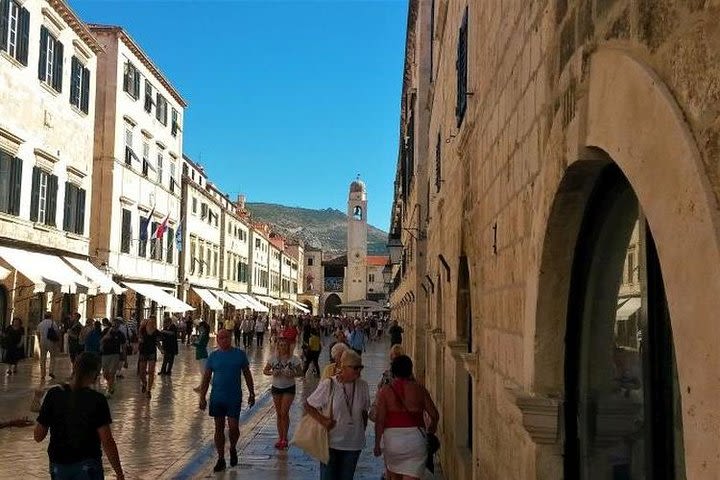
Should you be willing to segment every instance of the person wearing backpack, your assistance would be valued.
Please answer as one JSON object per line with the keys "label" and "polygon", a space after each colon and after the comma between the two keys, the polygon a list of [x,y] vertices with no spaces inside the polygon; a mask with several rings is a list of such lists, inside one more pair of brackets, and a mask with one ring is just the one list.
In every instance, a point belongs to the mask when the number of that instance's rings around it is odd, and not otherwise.
{"label": "person wearing backpack", "polygon": [[53,320],[51,312],[46,312],[43,320],[37,325],[36,334],[40,349],[40,359],[41,381],[45,380],[46,374],[47,356],[50,355],[49,370],[49,375],[51,379],[55,379],[55,363],[56,357],[59,351],[60,343],[60,326]]}

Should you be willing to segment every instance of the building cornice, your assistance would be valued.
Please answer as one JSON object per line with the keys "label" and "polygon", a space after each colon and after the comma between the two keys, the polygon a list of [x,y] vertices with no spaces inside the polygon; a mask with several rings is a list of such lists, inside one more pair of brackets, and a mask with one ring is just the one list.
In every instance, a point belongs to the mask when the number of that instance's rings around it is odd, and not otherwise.
{"label": "building cornice", "polygon": [[104,52],[105,50],[100,44],[87,25],[81,20],[64,0],[48,0],[49,5],[58,13],[63,20],[93,52],[97,55]]}
{"label": "building cornice", "polygon": [[150,58],[132,38],[128,34],[122,27],[110,25],[90,24],[88,26],[91,32],[109,32],[117,36],[155,77],[178,103],[183,108],[187,108],[187,102],[170,83],[160,69],[154,64]]}

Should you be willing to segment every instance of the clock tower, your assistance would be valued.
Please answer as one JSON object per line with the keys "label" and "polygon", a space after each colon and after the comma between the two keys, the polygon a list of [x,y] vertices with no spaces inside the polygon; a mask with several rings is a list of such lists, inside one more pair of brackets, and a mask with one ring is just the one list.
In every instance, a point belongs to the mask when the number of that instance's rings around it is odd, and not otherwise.
{"label": "clock tower", "polygon": [[348,203],[347,254],[347,267],[345,279],[346,302],[366,299],[367,285],[367,196],[365,184],[360,180],[358,175],[357,179],[350,184]]}

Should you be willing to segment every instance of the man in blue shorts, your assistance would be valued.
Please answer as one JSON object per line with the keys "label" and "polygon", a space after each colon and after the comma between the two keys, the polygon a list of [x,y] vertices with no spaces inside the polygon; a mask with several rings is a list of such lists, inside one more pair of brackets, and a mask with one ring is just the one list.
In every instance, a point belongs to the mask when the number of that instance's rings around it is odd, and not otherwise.
{"label": "man in blue shorts", "polygon": [[209,405],[209,415],[214,418],[215,424],[214,440],[218,455],[218,460],[214,468],[215,472],[223,471],[226,467],[224,454],[225,440],[225,423],[226,417],[229,429],[230,451],[230,465],[235,466],[238,462],[236,446],[239,438],[239,429],[238,422],[242,401],[241,374],[244,376],[249,393],[248,402],[248,408],[252,407],[255,402],[254,384],[247,357],[243,350],[232,347],[232,332],[222,328],[217,335],[218,348],[208,356],[200,390],[200,397],[199,408],[204,411],[207,406],[206,394],[212,378],[212,387]]}

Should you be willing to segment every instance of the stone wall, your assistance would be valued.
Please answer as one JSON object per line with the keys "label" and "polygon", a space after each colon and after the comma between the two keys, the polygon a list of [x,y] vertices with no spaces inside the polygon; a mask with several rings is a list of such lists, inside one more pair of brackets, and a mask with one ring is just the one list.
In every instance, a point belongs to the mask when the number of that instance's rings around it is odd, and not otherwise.
{"label": "stone wall", "polygon": [[[416,255],[428,263],[421,273],[404,279],[393,294],[394,316],[406,309],[404,300],[410,290],[425,308],[416,307],[406,320],[416,329],[428,326],[424,348],[412,343],[412,352],[423,356],[427,364],[426,383],[441,407],[443,441],[441,455],[448,478],[561,478],[563,474],[557,399],[562,397],[563,328],[545,328],[538,324],[544,315],[559,325],[565,320],[561,301],[550,310],[543,310],[543,288],[555,289],[560,297],[568,281],[568,270],[543,271],[546,259],[556,266],[571,261],[572,250],[548,247],[549,232],[556,229],[558,236],[572,238],[578,227],[570,208],[567,219],[550,218],[562,181],[573,163],[586,160],[587,147],[599,147],[597,140],[598,115],[610,124],[637,107],[631,95],[603,110],[604,98],[612,99],[614,91],[602,88],[600,69],[618,68],[617,77],[632,78],[634,65],[647,72],[647,99],[659,88],[668,90],[665,101],[677,107],[667,122],[658,111],[648,109],[646,119],[633,114],[627,137],[602,147],[621,152],[637,137],[688,130],[699,160],[698,188],[688,187],[708,208],[696,220],[711,224],[700,243],[708,248],[717,242],[716,209],[720,184],[717,161],[720,144],[719,79],[720,1],[625,0],[463,1],[412,2],[408,52],[410,75],[405,75],[404,93],[417,89],[419,103],[427,93],[428,127],[416,123],[417,135],[427,140],[416,148],[417,171],[415,185],[430,184],[429,195],[396,200],[406,212],[416,202],[428,208],[427,245]],[[696,423],[688,414],[690,395],[684,401],[687,478],[705,478],[717,460],[715,447],[706,448],[693,438]],[[456,70],[458,31],[468,6],[468,106],[459,128],[456,116]],[[463,256],[468,262],[471,317],[471,354],[458,301],[459,263]],[[472,443],[463,434],[463,420],[469,420],[462,385],[468,373],[473,377]],[[645,209],[662,204],[661,193],[643,195],[642,171],[627,173]],[[652,233],[673,227],[667,210],[658,207]],[[431,69],[423,70],[423,55],[429,55],[430,5],[435,5]],[[570,198],[580,206],[583,192],[579,185],[568,186]],[[659,158],[642,168],[662,171],[668,164]],[[682,384],[702,378],[700,371],[681,379]],[[690,173],[693,169],[692,159],[678,154]],[[440,150],[440,179],[436,177],[436,152]],[[671,311],[679,309],[668,292]],[[664,267],[666,277],[679,274]],[[714,415],[709,411],[707,421],[715,425]],[[666,251],[674,249],[668,237]],[[675,121],[681,130],[668,127]]]}

